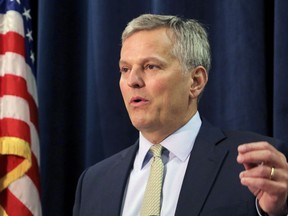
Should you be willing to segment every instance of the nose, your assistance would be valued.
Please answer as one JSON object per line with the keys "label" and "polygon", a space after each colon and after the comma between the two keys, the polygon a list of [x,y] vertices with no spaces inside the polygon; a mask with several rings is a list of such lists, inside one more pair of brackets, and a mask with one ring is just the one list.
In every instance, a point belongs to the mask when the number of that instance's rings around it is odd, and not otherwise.
{"label": "nose", "polygon": [[143,76],[142,70],[139,68],[134,68],[130,71],[128,79],[128,83],[127,81],[129,87],[134,88],[142,88],[145,84],[145,83],[142,76]]}

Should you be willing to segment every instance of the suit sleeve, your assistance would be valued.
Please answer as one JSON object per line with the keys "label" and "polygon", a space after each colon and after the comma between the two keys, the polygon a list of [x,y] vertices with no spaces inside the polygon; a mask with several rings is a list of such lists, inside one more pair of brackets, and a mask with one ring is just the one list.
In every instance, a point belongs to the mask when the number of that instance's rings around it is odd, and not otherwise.
{"label": "suit sleeve", "polygon": [[86,171],[86,169],[81,175],[78,181],[75,197],[75,199],[73,209],[73,216],[80,216],[81,204],[81,199],[82,187],[83,181]]}

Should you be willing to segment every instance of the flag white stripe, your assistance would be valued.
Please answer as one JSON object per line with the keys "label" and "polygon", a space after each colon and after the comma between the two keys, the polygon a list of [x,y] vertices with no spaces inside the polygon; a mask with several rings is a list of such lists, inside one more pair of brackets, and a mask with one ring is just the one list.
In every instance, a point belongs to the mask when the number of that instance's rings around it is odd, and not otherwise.
{"label": "flag white stripe", "polygon": [[0,97],[0,118],[13,118],[21,120],[26,122],[26,123],[30,122],[29,115],[27,115],[27,113],[29,114],[30,113],[28,103],[27,105],[27,101],[20,97],[10,95],[6,95],[2,97]]}
{"label": "flag white stripe", "polygon": [[30,121],[30,125],[31,141],[31,149],[37,160],[38,168],[40,168],[40,152],[39,137],[36,129],[32,123]]}
{"label": "flag white stripe", "polygon": [[[10,117],[10,118],[22,120],[29,124],[31,139],[31,150],[36,157],[39,165],[40,151],[38,130],[35,125],[31,122],[29,104],[24,98],[9,95],[0,96],[0,118]],[[27,86],[27,90],[36,104],[36,108],[38,108],[38,101],[36,81],[32,69],[25,61],[25,56],[11,52],[6,52],[2,55],[0,55],[0,77],[4,77],[7,74],[22,77],[26,82]],[[24,176],[16,180],[8,186],[8,190],[21,202],[29,209],[34,216],[42,216],[41,208],[41,204],[38,190],[29,176],[25,175]],[[21,12],[14,11],[7,8],[7,5],[2,6],[8,11],[4,14],[0,14],[0,34],[4,35],[10,32],[14,32],[20,35],[25,41],[24,21],[27,25],[32,24],[25,19],[23,19],[22,13],[25,0],[17,1],[9,0],[7,4],[14,4]],[[29,43],[26,51],[31,52]],[[37,169],[36,165],[32,165],[32,169]],[[16,42],[18,43],[22,41],[21,40]],[[1,42],[6,43],[6,40]],[[34,176],[30,177],[34,179]],[[32,29],[29,29],[30,32]]]}
{"label": "flag white stripe", "polygon": [[6,55],[0,55],[0,76],[4,76],[5,74],[9,74],[19,76],[26,80],[28,91],[32,96],[37,106],[38,106],[38,99],[37,94],[36,81],[31,69],[29,65],[25,62],[24,58],[20,55],[12,52],[8,52],[4,54]]}
{"label": "flag white stripe", "polygon": [[37,159],[38,164],[40,167],[40,153],[39,138],[38,133],[33,123],[31,122],[28,114],[30,113],[29,108],[27,101],[20,97],[8,95],[4,95],[6,96],[0,97],[0,119],[7,118],[12,118],[20,120],[25,122],[29,125],[30,129],[31,139],[31,149]]}
{"label": "flag white stripe", "polygon": [[11,11],[7,11],[6,14],[0,14],[0,34],[5,34],[10,31],[16,32],[24,37],[24,30],[22,16],[16,11],[9,10]]}
{"label": "flag white stripe", "polygon": [[[27,175],[24,175],[24,176],[16,180],[9,185],[8,188],[13,195],[17,197],[32,213],[35,216],[40,216],[42,215],[40,199],[38,191],[33,182]],[[29,194],[29,197],[28,197],[24,194]]]}

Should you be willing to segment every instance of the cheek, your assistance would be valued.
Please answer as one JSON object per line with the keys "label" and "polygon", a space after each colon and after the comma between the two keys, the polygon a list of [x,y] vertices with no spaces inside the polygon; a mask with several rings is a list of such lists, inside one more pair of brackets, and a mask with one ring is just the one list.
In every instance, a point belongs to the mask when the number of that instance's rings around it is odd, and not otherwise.
{"label": "cheek", "polygon": [[170,91],[170,89],[174,84],[172,79],[168,77],[154,77],[149,79],[149,82],[146,81],[146,89],[148,90],[156,96],[156,95],[160,95],[164,94],[169,91]]}
{"label": "cheek", "polygon": [[164,102],[169,105],[169,104],[173,106],[173,107],[184,106],[189,102],[190,89],[189,85],[187,85],[185,81],[183,83],[183,80],[178,80],[178,82],[170,82],[168,86],[161,88],[161,91],[165,92],[163,95],[163,100],[165,100]]}
{"label": "cheek", "polygon": [[125,90],[126,86],[125,88],[125,81],[121,79],[120,78],[119,84],[120,90],[123,96],[123,94],[128,90]]}
{"label": "cheek", "polygon": [[128,97],[128,92],[129,92],[127,87],[122,83],[121,84],[121,80],[119,84],[119,85],[122,96],[123,99],[125,104],[126,104]]}
{"label": "cheek", "polygon": [[155,83],[154,87],[153,88],[152,87],[150,92],[154,99],[158,99],[155,101],[158,102],[154,105],[159,109],[158,111],[163,110],[161,111],[165,110],[167,111],[174,108],[171,107],[175,105],[174,104],[179,96],[179,95],[176,94],[177,89],[174,89],[174,85],[170,82],[171,83],[168,82],[164,83]]}

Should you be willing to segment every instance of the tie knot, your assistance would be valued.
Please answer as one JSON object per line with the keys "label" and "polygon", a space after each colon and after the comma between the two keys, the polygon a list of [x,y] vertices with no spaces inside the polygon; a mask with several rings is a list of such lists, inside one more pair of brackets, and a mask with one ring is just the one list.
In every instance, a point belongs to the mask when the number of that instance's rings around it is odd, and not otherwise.
{"label": "tie knot", "polygon": [[153,155],[153,157],[161,157],[162,151],[162,145],[158,144],[154,144],[150,149]]}

